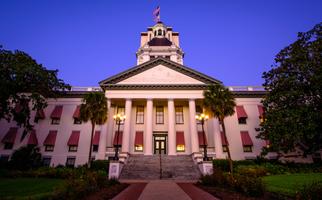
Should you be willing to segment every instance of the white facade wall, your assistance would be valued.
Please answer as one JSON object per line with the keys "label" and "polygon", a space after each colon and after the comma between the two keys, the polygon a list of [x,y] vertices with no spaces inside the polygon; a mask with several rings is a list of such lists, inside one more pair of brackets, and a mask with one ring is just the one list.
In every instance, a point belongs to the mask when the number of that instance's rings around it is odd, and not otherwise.
{"label": "white facade wall", "polygon": [[[76,157],[75,165],[81,165],[87,163],[89,147],[91,126],[90,123],[74,124],[73,114],[77,105],[81,104],[81,98],[60,98],[55,100],[50,98],[48,101],[48,107],[44,110],[46,117],[44,120],[39,120],[39,124],[35,124],[35,128],[39,146],[43,155],[52,157],[51,166],[65,165],[67,157],[72,156]],[[259,126],[259,114],[257,106],[260,105],[261,98],[236,98],[237,105],[243,105],[248,116],[246,125],[239,125],[236,112],[233,116],[225,118],[226,129],[232,157],[235,160],[254,158],[259,155],[264,142],[256,138],[257,133],[254,129]],[[131,98],[132,103],[129,142],[129,154],[144,154],[145,149],[141,152],[135,152],[134,145],[135,135],[136,131],[143,131],[145,140],[147,117],[146,99],[139,99]],[[111,102],[111,107],[108,114],[109,118],[107,122],[103,125],[97,125],[95,130],[102,131],[107,131],[105,138],[100,137],[100,140],[106,140],[106,148],[99,147],[107,150],[103,153],[105,160],[108,149],[113,150],[113,145],[114,135],[117,130],[117,126],[112,117],[116,112],[116,106],[125,106],[125,99],[117,98],[119,99],[109,99]],[[167,98],[159,99],[161,98],[153,98],[152,129],[155,133],[161,132],[167,135],[168,131],[168,117]],[[177,156],[182,154],[189,155],[192,153],[192,142],[190,133],[189,104],[189,99],[173,98],[175,106],[183,106],[184,120],[184,124],[175,124],[175,131],[183,131],[185,138],[185,152],[176,152]],[[221,151],[215,150],[217,144],[221,144],[221,141],[216,141],[218,138],[221,140],[219,130],[221,129],[215,119],[210,118],[205,124],[205,130],[208,143],[208,151],[210,155],[214,155],[218,158],[225,158],[226,154]],[[20,140],[23,129],[19,129],[14,146],[12,150],[4,150],[4,144],[0,143],[0,155],[10,155],[13,151],[26,144],[29,137],[27,136],[21,143]],[[58,130],[54,151],[52,152],[46,152],[43,143],[50,130]],[[243,152],[243,147],[240,134],[240,131],[248,131],[251,138],[254,144],[252,153]],[[69,138],[73,130],[80,131],[80,138],[77,152],[69,152],[67,144]],[[52,125],[50,116],[53,110],[56,105],[63,105],[63,110],[60,123],[59,125]],[[4,138],[10,127],[17,127],[14,122],[8,123],[1,119],[0,126],[0,139]],[[156,124],[156,106],[161,105],[164,107],[164,124]],[[144,106],[144,124],[136,124],[136,110],[138,105]],[[197,130],[201,132],[201,125],[197,123]],[[179,95],[188,91],[176,91]],[[133,97],[138,91],[131,91]],[[119,128],[124,131],[124,124]],[[93,155],[98,159],[97,155],[94,151]],[[114,91],[115,94],[122,91]],[[165,96],[171,96],[171,92]],[[170,147],[167,146],[167,153]],[[32,112],[32,121],[34,116]],[[153,154],[153,143],[152,146],[151,144]],[[155,94],[157,96],[163,94]],[[219,137],[215,136],[219,133]],[[170,145],[168,140],[167,145]]]}

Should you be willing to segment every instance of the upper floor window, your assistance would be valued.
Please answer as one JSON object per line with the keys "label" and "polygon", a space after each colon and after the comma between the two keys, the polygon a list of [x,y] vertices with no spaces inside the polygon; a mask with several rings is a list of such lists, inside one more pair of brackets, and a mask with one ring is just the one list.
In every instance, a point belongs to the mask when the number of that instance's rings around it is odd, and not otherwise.
{"label": "upper floor window", "polygon": [[164,110],[163,106],[157,106],[156,109],[156,124],[164,124]]}
{"label": "upper floor window", "polygon": [[183,124],[184,122],[183,110],[183,106],[176,106],[175,109],[175,116],[176,124]]}
{"label": "upper floor window", "polygon": [[161,36],[162,36],[162,30],[160,28],[158,31],[158,35]]}
{"label": "upper floor window", "polygon": [[136,124],[143,124],[144,122],[144,106],[137,106],[136,119]]}
{"label": "upper floor window", "polygon": [[[200,115],[203,111],[201,106],[197,105],[196,108],[196,115]],[[196,119],[197,123],[197,124],[201,124],[201,121],[197,120]]]}

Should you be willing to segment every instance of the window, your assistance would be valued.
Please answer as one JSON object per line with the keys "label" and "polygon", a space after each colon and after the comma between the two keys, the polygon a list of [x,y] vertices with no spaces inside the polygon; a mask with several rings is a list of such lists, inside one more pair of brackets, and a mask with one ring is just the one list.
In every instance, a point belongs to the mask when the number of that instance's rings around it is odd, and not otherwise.
{"label": "window", "polygon": [[83,122],[78,118],[74,118],[74,124],[81,124]]}
{"label": "window", "polygon": [[[117,114],[124,115],[125,115],[125,107],[117,107]],[[124,120],[120,122],[120,124],[124,124]],[[117,123],[117,122],[116,121],[116,123]]]}
{"label": "window", "polygon": [[66,163],[66,167],[74,167],[75,166],[75,162],[76,158],[74,157],[67,157]]}
{"label": "window", "polygon": [[135,151],[140,152],[144,151],[143,150],[143,145],[135,145]]}
{"label": "window", "polygon": [[51,124],[56,125],[58,125],[60,122],[60,118],[52,118],[52,120]]}
{"label": "window", "polygon": [[136,119],[136,124],[143,124],[144,122],[144,107],[142,106],[137,106]]}
{"label": "window", "polygon": [[243,146],[243,151],[246,152],[252,152],[252,146],[246,145],[248,146]]}
{"label": "window", "polygon": [[91,151],[95,152],[98,152],[98,145],[93,145],[93,150]]}
{"label": "window", "polygon": [[45,147],[45,151],[50,152],[54,151],[54,145],[46,145]]}
{"label": "window", "polygon": [[156,109],[156,124],[164,124],[164,110],[163,106],[157,106]]}
{"label": "window", "polygon": [[43,157],[42,164],[43,162],[43,166],[49,167],[51,162],[51,157]]}
{"label": "window", "polygon": [[176,124],[182,124],[184,123],[183,112],[183,106],[176,106],[175,109],[175,116]]}
{"label": "window", "polygon": [[227,145],[222,145],[223,152],[228,152],[228,148]]}
{"label": "window", "polygon": [[179,152],[184,152],[185,150],[185,145],[177,145],[176,147],[176,151]]}
{"label": "window", "polygon": [[0,163],[5,163],[9,161],[9,155],[1,155],[0,159]]}
{"label": "window", "polygon": [[9,150],[13,148],[13,143],[5,143],[4,145],[4,149]]}
{"label": "window", "polygon": [[238,121],[239,124],[246,124],[247,123],[246,120],[248,118],[239,118]]}
{"label": "window", "polygon": [[69,152],[77,152],[78,146],[76,145],[69,145]]}
{"label": "window", "polygon": [[162,30],[160,28],[158,31],[158,35],[161,36],[162,36]]}

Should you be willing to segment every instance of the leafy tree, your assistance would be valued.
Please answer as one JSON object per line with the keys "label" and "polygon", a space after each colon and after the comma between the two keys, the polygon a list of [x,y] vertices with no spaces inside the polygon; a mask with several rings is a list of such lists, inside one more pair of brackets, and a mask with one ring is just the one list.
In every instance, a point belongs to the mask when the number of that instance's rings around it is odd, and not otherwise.
{"label": "leafy tree", "polygon": [[[232,93],[226,88],[223,85],[219,84],[214,84],[216,85],[211,85],[203,92],[204,100],[204,106],[205,106],[207,110],[211,111],[214,117],[218,118],[220,123],[222,124],[223,133],[226,140],[227,140],[225,125],[224,121],[225,117],[233,115],[235,111],[234,109],[235,105],[236,107],[235,100]],[[230,152],[229,145],[228,143],[227,147],[227,151],[229,163],[230,171],[232,174],[233,170],[233,165]]]}
{"label": "leafy tree", "polygon": [[88,167],[91,167],[90,166],[92,151],[93,136],[96,124],[103,124],[106,122],[107,118],[107,100],[103,92],[92,92],[84,95],[83,102],[80,108],[80,120],[81,120],[85,122],[90,121],[92,126],[91,132],[91,136],[88,161]]}
{"label": "leafy tree", "polygon": [[42,163],[41,160],[42,155],[41,154],[39,148],[35,146],[24,146],[20,148],[13,153],[11,158],[9,162],[9,167],[13,169],[23,170],[27,170],[40,167]]}
{"label": "leafy tree", "polygon": [[269,140],[271,144],[271,149],[277,152],[289,152],[299,145],[303,147],[304,153],[311,153],[322,148],[322,65],[321,61],[322,57],[322,23],[319,23],[311,30],[305,33],[299,33],[298,38],[294,43],[281,50],[277,55],[275,59],[275,63],[270,71],[262,73],[265,80],[264,86],[268,92],[262,103],[266,109],[265,120],[261,125],[261,129],[258,137],[264,139]]}
{"label": "leafy tree", "polygon": [[46,107],[46,98],[51,97],[56,97],[61,92],[70,88],[70,86],[66,84],[60,79],[57,78],[57,70],[48,70],[40,64],[37,63],[33,58],[23,51],[14,51],[4,50],[0,44],[0,119],[6,119],[8,122],[12,120],[16,121],[18,126],[22,126],[25,130],[22,139],[32,128],[30,121],[30,116],[31,110],[36,111],[40,110]]}

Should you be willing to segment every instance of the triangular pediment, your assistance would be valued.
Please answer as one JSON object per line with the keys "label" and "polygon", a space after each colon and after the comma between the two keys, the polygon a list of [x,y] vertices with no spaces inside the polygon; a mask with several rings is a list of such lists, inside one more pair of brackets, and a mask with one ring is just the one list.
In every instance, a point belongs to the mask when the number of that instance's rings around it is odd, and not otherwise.
{"label": "triangular pediment", "polygon": [[121,81],[115,84],[205,84],[205,83],[180,72],[174,70],[161,64],[156,66],[145,71],[139,73]]}
{"label": "triangular pediment", "polygon": [[139,86],[156,85],[160,86],[165,85],[172,85],[171,87],[175,85],[182,86],[192,85],[194,86],[199,85],[199,86],[211,84],[217,84],[221,82],[206,75],[196,71],[188,67],[179,64],[164,58],[157,58],[134,67],[100,82],[101,87],[106,88],[106,87],[117,86],[117,87],[124,86],[134,86],[138,87]]}

